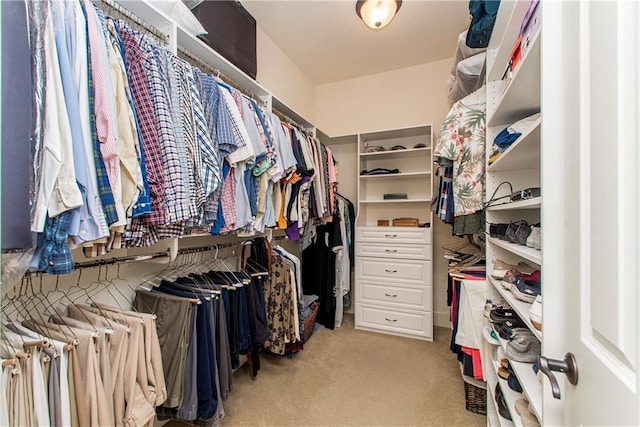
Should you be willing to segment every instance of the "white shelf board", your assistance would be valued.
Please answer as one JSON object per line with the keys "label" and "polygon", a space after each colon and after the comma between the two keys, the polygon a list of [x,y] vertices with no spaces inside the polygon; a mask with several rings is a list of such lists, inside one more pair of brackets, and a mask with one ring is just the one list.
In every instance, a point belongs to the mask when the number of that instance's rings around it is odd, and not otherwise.
{"label": "white shelf board", "polygon": [[[217,69],[223,74],[232,79],[241,87],[259,97],[269,97],[270,93],[261,85],[201,40],[179,27],[177,29],[177,45],[186,49]],[[207,73],[207,70],[202,71]]]}
{"label": "white shelf board", "polygon": [[539,118],[531,127],[528,131],[523,134],[493,163],[487,167],[487,172],[530,169],[533,164],[539,167],[540,162],[541,118]]}
{"label": "white shelf board", "polygon": [[387,200],[382,199],[372,200],[360,200],[360,203],[370,204],[395,203],[430,203],[432,199],[428,199],[424,198],[426,199],[409,199]]}
{"label": "white shelf board", "polygon": [[[532,368],[533,363],[526,363],[509,360],[510,363],[515,374],[519,381],[524,393],[529,401],[535,413],[540,421],[542,418],[542,386]],[[507,341],[499,337],[501,347],[506,352]],[[505,386],[508,387],[505,380]]]}
{"label": "white shelf board", "polygon": [[530,320],[529,311],[532,305],[523,301],[516,299],[514,295],[508,290],[503,287],[498,280],[490,276],[488,276],[491,283],[497,291],[516,312],[521,319],[527,324],[527,326],[539,340],[542,340],[542,332],[534,328]]}
{"label": "white shelf board", "polygon": [[425,177],[431,175],[431,171],[425,171],[421,172],[408,172],[392,174],[368,175],[359,175],[360,179],[378,179],[409,178],[414,178]]}
{"label": "white shelf board", "polygon": [[538,198],[533,198],[510,203],[501,204],[492,206],[486,209],[489,211],[518,210],[535,209],[539,209],[542,204],[542,197],[536,197]]}
{"label": "white shelf board", "polygon": [[416,155],[419,155],[423,153],[429,153],[431,149],[430,147],[425,147],[423,148],[410,148],[402,150],[395,150],[383,151],[367,153],[360,153],[360,157],[366,159],[370,158],[375,159],[379,158],[382,159],[393,159],[413,157]]}
{"label": "white shelf board", "polygon": [[492,50],[493,61],[491,66],[487,73],[487,81],[499,80],[504,73],[508,65],[513,47],[519,34],[520,27],[530,3],[522,0],[513,2],[501,2],[492,34],[498,35],[502,34],[501,40],[490,39],[489,49]]}
{"label": "white shelf board", "polygon": [[522,118],[540,111],[540,95],[541,91],[540,80],[540,65],[541,39],[540,32],[538,32],[524,56],[521,60],[516,69],[501,98],[497,99],[495,106],[492,110],[492,114],[489,114],[489,103],[487,107],[488,113],[487,126],[508,125]]}
{"label": "white shelf board", "polygon": [[494,245],[502,248],[514,254],[534,263],[538,265],[542,265],[542,251],[532,248],[525,246],[520,245],[495,238],[489,237],[488,242]]}
{"label": "white shelf board", "polygon": [[514,426],[519,427],[523,426],[521,417],[520,417],[515,408],[515,404],[516,400],[523,398],[523,394],[516,392],[509,387],[507,381],[498,377],[498,383],[499,383],[510,413],[512,418],[512,422]]}
{"label": "white shelf board", "polygon": [[400,129],[386,130],[363,133],[359,135],[362,142],[369,142],[389,140],[425,136],[431,136],[432,125],[424,125],[422,126],[418,126]]}

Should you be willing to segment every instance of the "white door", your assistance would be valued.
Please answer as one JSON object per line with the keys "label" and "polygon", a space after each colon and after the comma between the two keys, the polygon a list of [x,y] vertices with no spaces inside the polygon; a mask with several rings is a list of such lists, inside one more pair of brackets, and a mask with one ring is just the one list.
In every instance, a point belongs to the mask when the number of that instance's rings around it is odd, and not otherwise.
{"label": "white door", "polygon": [[575,355],[579,375],[577,385],[570,385],[563,373],[553,373],[560,385],[561,399],[552,397],[550,382],[545,378],[543,385],[544,425],[640,425],[639,363],[640,303],[640,111],[640,3],[635,1],[605,2],[581,1],[543,3],[542,86],[542,187],[545,193],[542,216],[544,265],[543,356],[560,360],[569,351]]}

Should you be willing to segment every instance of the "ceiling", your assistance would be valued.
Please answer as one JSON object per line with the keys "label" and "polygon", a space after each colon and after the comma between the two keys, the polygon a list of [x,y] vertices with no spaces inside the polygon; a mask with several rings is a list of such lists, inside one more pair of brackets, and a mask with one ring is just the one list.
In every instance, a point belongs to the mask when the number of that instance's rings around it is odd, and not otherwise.
{"label": "ceiling", "polygon": [[319,85],[407,67],[452,57],[454,53],[458,34],[469,26],[468,2],[461,0],[440,1],[436,0],[404,0],[401,9],[389,26],[377,32],[367,28],[355,14],[355,0],[242,0],[242,4],[253,16],[262,29],[315,85]]}

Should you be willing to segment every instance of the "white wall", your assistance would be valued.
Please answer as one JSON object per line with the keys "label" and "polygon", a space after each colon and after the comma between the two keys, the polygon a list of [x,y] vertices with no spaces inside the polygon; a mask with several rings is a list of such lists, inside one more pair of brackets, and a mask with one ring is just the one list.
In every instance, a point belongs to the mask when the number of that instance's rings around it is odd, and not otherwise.
{"label": "white wall", "polygon": [[452,59],[439,61],[319,86],[316,89],[316,124],[325,133],[330,136],[344,135],[395,128],[421,125],[432,122],[437,130],[448,109],[446,80],[451,67]]}
{"label": "white wall", "polygon": [[257,80],[281,101],[293,110],[311,122],[315,123],[315,86],[306,76],[284,53],[260,27],[257,27]]}
{"label": "white wall", "polygon": [[[333,137],[358,133],[428,124],[434,124],[434,142],[438,137],[441,123],[449,109],[446,82],[449,75],[452,59],[444,60],[319,86],[316,90],[316,124],[326,134]],[[434,322],[436,326],[449,326],[449,309],[447,305],[447,263],[443,256],[444,252],[441,247],[448,242],[459,239],[451,236],[451,227],[436,219],[433,225],[433,274]],[[340,181],[340,191],[353,201],[357,201],[357,144],[347,144],[339,147],[335,145],[331,147],[340,163],[341,174]]]}

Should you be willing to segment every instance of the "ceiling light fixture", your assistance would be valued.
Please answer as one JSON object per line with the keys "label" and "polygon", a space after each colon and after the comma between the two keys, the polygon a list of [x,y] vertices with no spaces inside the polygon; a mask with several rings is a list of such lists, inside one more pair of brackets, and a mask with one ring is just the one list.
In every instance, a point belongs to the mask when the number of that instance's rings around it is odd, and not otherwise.
{"label": "ceiling light fixture", "polygon": [[390,23],[402,5],[402,0],[358,0],[356,3],[356,13],[365,24],[371,29],[378,30],[382,29]]}

